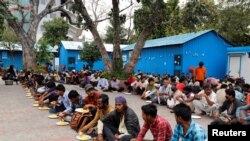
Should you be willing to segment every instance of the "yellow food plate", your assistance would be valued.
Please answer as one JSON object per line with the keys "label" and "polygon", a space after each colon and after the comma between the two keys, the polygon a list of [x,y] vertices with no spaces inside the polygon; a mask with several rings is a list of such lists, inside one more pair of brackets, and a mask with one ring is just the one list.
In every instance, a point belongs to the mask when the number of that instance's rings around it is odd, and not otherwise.
{"label": "yellow food plate", "polygon": [[53,119],[57,119],[59,117],[55,114],[52,114],[48,116],[48,118]]}
{"label": "yellow food plate", "polygon": [[87,135],[80,135],[82,136],[78,135],[77,134],[76,139],[83,141],[87,141],[91,139],[91,136]]}
{"label": "yellow food plate", "polygon": [[84,113],[88,113],[89,111],[90,110],[85,110],[82,108],[78,108],[74,110],[77,112]]}
{"label": "yellow food plate", "polygon": [[26,97],[29,97],[33,95],[28,95],[27,93]]}
{"label": "yellow food plate", "polygon": [[69,125],[69,122],[60,121],[56,123],[57,125],[62,126]]}
{"label": "yellow food plate", "polygon": [[38,104],[38,101],[36,101],[32,104]]}
{"label": "yellow food plate", "polygon": [[39,107],[39,104],[34,104],[31,106],[35,107]]}
{"label": "yellow food plate", "polygon": [[30,96],[26,98],[33,99],[33,98],[34,97]]}
{"label": "yellow food plate", "polygon": [[40,107],[37,109],[42,110],[48,110],[50,108],[48,107]]}

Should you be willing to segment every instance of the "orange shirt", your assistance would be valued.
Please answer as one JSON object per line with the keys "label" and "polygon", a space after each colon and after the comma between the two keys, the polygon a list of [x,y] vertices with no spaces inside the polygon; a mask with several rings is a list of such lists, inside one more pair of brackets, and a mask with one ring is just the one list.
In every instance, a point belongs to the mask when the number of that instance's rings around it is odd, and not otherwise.
{"label": "orange shirt", "polygon": [[199,68],[201,67],[197,67],[195,70],[195,80],[204,80],[206,76],[206,68],[205,67]]}
{"label": "orange shirt", "polygon": [[97,102],[100,95],[100,93],[96,91],[93,97],[87,96],[87,98],[86,96],[84,100],[86,105],[89,104],[91,104],[97,106]]}

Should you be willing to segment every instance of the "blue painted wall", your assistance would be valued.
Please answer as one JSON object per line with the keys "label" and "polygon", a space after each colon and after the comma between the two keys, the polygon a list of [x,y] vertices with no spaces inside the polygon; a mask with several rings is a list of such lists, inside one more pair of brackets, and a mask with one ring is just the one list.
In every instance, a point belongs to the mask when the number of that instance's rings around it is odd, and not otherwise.
{"label": "blue painted wall", "polygon": [[[143,49],[141,53],[137,64],[134,70],[136,72],[139,70],[146,73],[162,74],[166,73],[173,74],[174,66],[174,61],[173,56],[176,54],[181,54],[182,52],[182,47],[180,46],[170,46],[166,47],[162,46],[164,47],[160,47]],[[129,53],[129,51],[125,51],[124,54],[125,55],[127,56],[127,61],[125,62],[126,64],[129,60],[128,59],[130,58]]]}
{"label": "blue painted wall", "polygon": [[[200,61],[204,62],[207,69],[207,77],[211,76],[219,78],[223,78],[226,74],[227,60],[227,48],[232,46],[219,36],[216,32],[212,31],[198,37],[192,40],[180,45],[165,46],[159,47],[144,48],[141,53],[139,60],[134,70],[136,73],[139,68],[143,72],[147,73],[162,74],[167,73],[174,76],[174,70],[180,70],[181,73],[187,74],[190,66],[196,67]],[[174,55],[182,55],[181,64],[182,65],[178,66],[174,65]],[[123,51],[123,53],[126,57],[126,61],[124,61],[124,65],[128,62],[130,58],[129,53],[131,51]]]}
{"label": "blue painted wall", "polygon": [[187,73],[190,66],[197,67],[199,62],[203,61],[205,66],[207,70],[207,77],[216,77],[221,79],[225,76],[226,72],[227,64],[227,47],[228,47],[232,46],[230,45],[224,40],[214,32],[209,32],[192,40],[183,45],[183,57],[184,55],[183,62],[183,73]]}
{"label": "blue painted wall", "polygon": [[[66,70],[69,70],[71,66],[72,67],[76,69],[75,70],[79,71],[82,70],[84,65],[87,65],[87,62],[79,60],[79,55],[80,51],[78,50],[67,50],[63,47],[62,43],[60,46],[59,53],[59,62],[60,70],[61,72],[62,65],[65,64],[66,66]],[[100,60],[94,63],[93,71],[94,70],[104,70],[104,64],[102,60]],[[68,59],[70,57],[74,57],[75,59],[75,64],[69,64]]]}
{"label": "blue painted wall", "polygon": [[[14,65],[15,68],[19,70],[19,71],[23,69],[22,64],[22,52],[20,51],[15,51],[13,57],[12,59],[12,57],[9,52],[9,51],[4,50],[0,50],[0,61],[2,61],[3,68],[6,69],[11,65]],[[7,53],[7,58],[6,56]]]}

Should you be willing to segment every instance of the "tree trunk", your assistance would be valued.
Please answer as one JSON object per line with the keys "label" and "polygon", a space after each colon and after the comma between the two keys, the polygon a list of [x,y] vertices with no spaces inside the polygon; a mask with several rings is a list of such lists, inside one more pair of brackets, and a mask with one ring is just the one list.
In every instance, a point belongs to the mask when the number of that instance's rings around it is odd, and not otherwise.
{"label": "tree trunk", "polygon": [[150,27],[145,27],[143,31],[141,32],[139,37],[136,43],[130,59],[128,63],[124,66],[124,71],[130,73],[132,73],[136,64],[137,64],[141,50],[142,50],[147,39],[150,35],[152,32],[152,30],[153,28],[149,26]]}
{"label": "tree trunk", "polygon": [[21,41],[22,49],[23,61],[23,65],[25,69],[34,69],[32,70],[36,69],[37,65],[36,62],[35,58],[36,60],[36,55],[34,49],[33,50],[35,42],[28,38],[29,39],[25,38],[27,39],[22,39]]}
{"label": "tree trunk", "polygon": [[161,11],[162,11],[164,7],[165,9],[164,2],[160,0],[155,0],[157,1],[154,1],[151,8],[152,8],[152,15],[151,15],[147,24],[143,29],[139,36],[139,37],[136,43],[130,59],[128,63],[124,66],[124,71],[129,72],[133,72],[134,68],[138,61],[138,59],[140,55],[141,50],[142,50],[147,39],[152,33],[152,32],[155,27],[155,26],[159,24],[161,20],[161,15],[162,17]]}
{"label": "tree trunk", "polygon": [[75,0],[75,4],[78,5],[79,5],[80,8],[78,10],[85,21],[87,23],[85,23],[87,27],[91,32],[94,38],[95,43],[96,43],[98,48],[100,52],[105,65],[106,71],[111,72],[112,72],[112,67],[110,59],[108,54],[105,48],[102,40],[100,36],[94,23],[90,17],[90,16],[87,11],[85,6],[82,1],[83,0]]}
{"label": "tree trunk", "polygon": [[112,22],[114,30],[113,47],[113,58],[112,63],[113,71],[116,72],[120,72],[122,68],[122,60],[121,56],[120,41],[120,25],[119,8],[119,4],[118,0],[112,0],[113,8],[112,15],[113,13],[113,24]]}

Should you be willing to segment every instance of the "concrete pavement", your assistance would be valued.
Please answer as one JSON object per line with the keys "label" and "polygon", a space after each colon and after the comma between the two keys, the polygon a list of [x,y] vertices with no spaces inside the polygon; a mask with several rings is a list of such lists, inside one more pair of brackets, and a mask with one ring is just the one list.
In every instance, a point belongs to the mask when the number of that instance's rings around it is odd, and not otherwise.
{"label": "concrete pavement", "polygon": [[[25,90],[19,85],[6,86],[0,78],[0,137],[0,141],[76,141],[75,136],[78,134],[67,126],[58,126],[55,124],[59,119],[49,119],[47,116],[49,115],[48,111],[41,111],[36,107],[32,107],[34,100],[26,98],[25,94],[26,94]],[[143,122],[141,115],[141,106],[148,103],[144,102],[146,101],[141,100],[139,96],[133,95],[127,95],[120,93],[105,93],[109,95],[111,104],[114,105],[114,100],[115,96],[119,95],[123,95],[127,100],[128,104],[137,114],[139,118],[141,126]],[[166,106],[162,106],[158,105],[158,114],[163,116],[168,119],[173,129],[176,123],[174,116]],[[211,119],[205,116],[200,119],[195,119],[198,123],[202,125],[206,130],[208,125],[211,121]],[[84,92],[84,90],[75,85],[65,85],[67,90],[75,89],[76,90],[85,97],[86,95]],[[152,135],[149,131],[146,136],[147,139],[152,139]]]}

